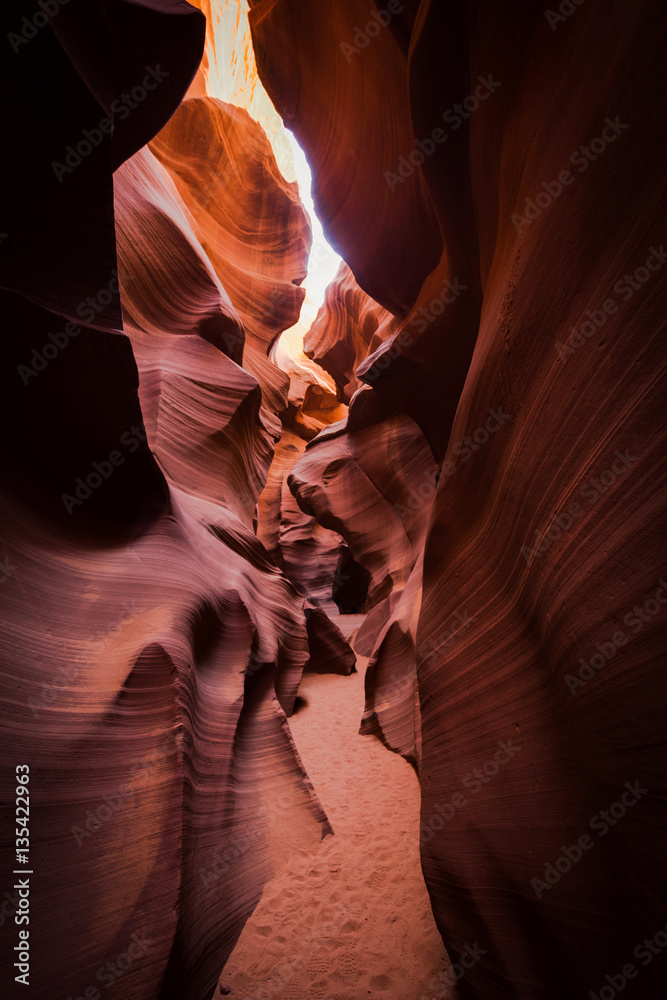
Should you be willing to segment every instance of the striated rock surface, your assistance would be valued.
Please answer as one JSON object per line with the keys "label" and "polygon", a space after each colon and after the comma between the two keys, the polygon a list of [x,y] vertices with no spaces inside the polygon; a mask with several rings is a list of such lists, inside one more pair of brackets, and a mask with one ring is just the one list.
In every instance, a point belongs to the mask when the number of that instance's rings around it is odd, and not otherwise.
{"label": "striated rock surface", "polygon": [[286,426],[278,443],[265,488],[258,500],[258,536],[276,564],[281,567],[298,592],[315,604],[331,612],[336,612],[332,591],[342,540],[338,533],[322,527],[312,515],[306,514],[300,509],[287,484],[287,477],[305,449],[306,442]]}
{"label": "striated rock surface", "polygon": [[406,52],[390,31],[379,30],[361,55],[340,47],[353,45],[355,28],[367,22],[370,12],[367,0],[345,0],[341,3],[305,4],[292,0],[282,0],[268,4],[251,0],[249,17],[259,74],[276,108],[307,154],[313,171],[313,200],[328,239],[348,263],[362,288],[385,308],[404,316],[415,301],[421,285],[440,257],[443,241],[421,173],[416,171],[393,193],[381,180],[389,150],[408,155],[414,148],[406,78]]}
{"label": "striated rock surface", "polygon": [[[369,608],[407,581],[413,550],[411,532],[424,503],[414,512],[399,501],[407,501],[410,477],[423,466],[431,465],[431,476],[435,479],[435,469],[422,436],[413,423],[403,415],[395,414],[382,421],[381,433],[372,425],[366,425],[352,433],[348,423],[335,426],[322,433],[307,447],[304,455],[289,477],[290,486],[302,508],[312,512],[321,524],[339,532],[345,540],[356,561],[367,569],[371,578],[368,597]],[[396,467],[406,474],[402,483],[394,474]],[[395,469],[390,469],[388,458],[391,453],[396,457]]]}
{"label": "striated rock surface", "polygon": [[303,453],[307,443],[323,428],[344,418],[348,410],[338,402],[333,382],[322,369],[305,355],[301,347],[303,332],[300,324],[282,335],[271,353],[274,363],[289,376],[288,405],[281,415],[282,431],[265,489],[259,500],[258,536],[264,543],[277,565],[281,566],[298,591],[313,604],[336,613],[332,590],[342,539],[338,533],[322,527],[312,514],[303,513],[288,488],[287,479],[292,469]]}
{"label": "striated rock surface", "polygon": [[310,656],[309,667],[310,671],[320,673],[336,673],[348,675],[354,671],[356,659],[354,654],[337,625],[332,621],[328,614],[319,607],[306,607],[305,612],[308,632]]}
{"label": "striated rock surface", "polygon": [[[292,432],[298,448],[328,423],[344,415],[326,373],[301,353],[296,343],[275,343],[268,362],[266,351],[286,327],[295,327],[305,292],[298,286],[305,275],[311,232],[295,186],[283,180],[265,135],[245,111],[209,97],[185,100],[168,125],[151,144],[151,149],[168,168],[192,220],[192,225],[241,322],[244,334],[230,327],[222,333],[219,346],[251,374],[236,372],[236,422],[252,416],[250,385],[254,385],[254,408],[259,407],[261,386],[263,441],[234,427],[232,456],[237,462],[236,440],[250,451],[245,462],[263,460],[262,476],[248,476],[249,489],[242,483],[248,469],[214,468],[223,456],[211,433],[215,412],[209,401],[202,409],[209,424],[204,442],[208,450],[193,451],[191,429],[169,438],[180,441],[190,463],[212,479],[208,493],[199,482],[196,489],[201,496],[224,489],[231,505],[242,503],[251,519],[273,455],[273,449],[285,429],[256,519],[260,536],[272,556],[301,594],[333,610],[331,587],[341,540],[301,512],[284,486],[286,464],[293,455]],[[226,402],[231,388],[228,376],[221,384]],[[213,439],[218,461],[213,463],[209,445]],[[212,321],[207,324],[204,335],[211,339]],[[152,338],[147,346],[151,354],[156,348]],[[245,151],[243,161],[239,161],[238,149]],[[187,419],[187,407],[179,408]]]}
{"label": "striated rock surface", "polygon": [[[243,357],[243,326],[193,232],[169,174],[146,148],[118,170],[115,179],[118,244],[125,325],[131,338],[140,373],[140,397],[150,446],[170,480],[195,495],[218,502],[251,526],[258,494],[263,487],[280,426],[275,416],[261,405],[261,391],[257,380],[235,363]],[[234,345],[229,358],[227,345]]]}
{"label": "striated rock surface", "polygon": [[[206,817],[191,824],[187,872],[194,884],[187,906],[181,902],[182,941],[176,941],[167,972],[167,981],[185,984],[194,973],[202,982],[221,966],[271,869],[269,845],[284,852],[287,842],[271,845],[271,827],[265,844],[253,816],[264,791],[269,807],[280,801],[280,816],[308,792],[306,783],[295,793],[295,777],[302,777],[286,727],[274,724],[282,709],[290,715],[305,663],[324,659],[312,626],[306,624],[301,601],[256,539],[252,527],[257,498],[264,485],[281,428],[276,416],[263,405],[259,381],[214,346],[221,316],[205,319],[204,331],[210,344],[197,337],[176,336],[189,321],[176,285],[158,272],[149,275],[148,288],[160,289],[160,309],[175,321],[162,323],[159,335],[129,318],[141,313],[134,305],[134,283],[126,288],[128,326],[140,375],[139,391],[149,444],[171,483],[185,491],[184,504],[225,549],[221,566],[226,577],[232,568],[227,553],[239,556],[251,589],[239,601],[257,612],[246,649],[245,684],[235,739],[239,753],[253,760],[253,780],[241,779],[247,789],[234,804],[257,831],[250,841],[244,827],[227,827],[231,849],[213,855],[212,863],[195,865],[194,859],[206,852]],[[117,219],[120,258],[124,271],[131,273],[132,250],[141,231],[150,233],[149,245],[162,246],[158,268],[164,267],[172,222],[192,219],[164,168],[146,149],[117,174]],[[221,303],[226,325],[220,346],[231,345],[240,363],[253,346],[237,347],[243,329],[234,310],[229,324],[230,299],[222,287]],[[205,612],[201,640],[207,648],[232,623],[213,606]],[[226,887],[234,903],[215,920],[214,900],[219,900],[229,863],[241,852],[247,858],[241,866],[233,864],[234,877],[242,880]],[[271,316],[272,301],[261,258],[255,277],[268,296],[253,303],[256,314]],[[244,161],[242,148],[231,145],[229,155],[235,155],[237,174],[256,171],[256,163]],[[237,110],[203,98],[197,105],[210,106],[218,121],[234,116]],[[181,281],[188,255],[178,244],[179,234],[171,253]],[[280,765],[275,752],[281,747],[294,756]],[[188,247],[189,256],[205,256],[199,242]],[[170,137],[177,144],[173,131],[155,141],[162,150]],[[235,768],[236,746],[223,754]],[[265,647],[265,639],[273,634],[277,640],[273,649]],[[223,792],[233,772],[218,781]],[[211,912],[202,905],[202,898],[211,898]],[[280,822],[282,839],[291,823]],[[178,165],[187,175],[189,167],[183,158]],[[264,173],[268,200],[273,192]],[[222,277],[209,263],[219,286]],[[268,145],[263,148],[271,167],[271,154]],[[248,132],[259,129],[247,118]],[[284,222],[288,228],[295,216],[294,212]],[[243,712],[253,723],[246,726]],[[262,371],[271,372],[268,360]]]}
{"label": "striated rock surface", "polygon": [[[418,754],[414,712],[406,729],[400,706],[394,701],[398,674],[403,678],[398,687],[405,694],[409,684],[413,701],[416,684],[414,651],[406,677],[402,641],[395,650],[393,640],[397,631],[405,637],[403,615],[407,612],[415,629],[414,586],[405,600],[401,595],[420,554],[436,485],[436,468],[429,448],[419,428],[401,412],[384,403],[366,387],[362,390],[354,371],[371,355],[379,371],[390,358],[382,353],[383,342],[400,331],[400,322],[360,289],[347,264],[342,264],[336,277],[327,290],[325,302],[305,337],[304,350],[334,378],[339,396],[351,400],[349,416],[323,432],[311,444],[287,481],[303,511],[339,531],[347,543],[340,556],[334,582],[334,599],[342,612],[371,611],[352,638],[353,649],[362,656],[372,656],[366,679],[367,701],[361,731],[374,733],[416,765]],[[290,501],[283,493],[283,512],[291,510]],[[304,566],[312,562],[304,550]],[[415,580],[421,581],[421,567]]]}
{"label": "striated rock surface", "polygon": [[[293,189],[283,182],[257,125],[217,101],[196,100],[210,156],[219,163],[214,144],[222,144],[241,191],[252,187],[259,212],[245,220],[266,227],[244,260],[255,313],[221,263],[228,234],[218,217],[207,223],[183,197],[188,187],[145,147],[130,159],[127,140],[101,150],[72,182],[80,212],[70,232],[78,254],[58,256],[59,211],[34,219],[27,207],[31,171],[18,187],[12,220],[55,260],[53,279],[20,270],[20,257],[2,257],[0,301],[7,328],[2,392],[18,423],[3,452],[3,656],[0,675],[2,759],[12,762],[2,781],[4,799],[13,798],[14,764],[29,764],[33,810],[31,862],[39,875],[31,886],[32,989],[44,997],[55,980],[63,994],[82,995],[103,981],[99,972],[136,944],[116,991],[131,1000],[207,998],[268,876],[289,850],[316,842],[331,829],[292,743],[287,721],[313,641],[299,594],[269,557],[252,529],[257,499],[265,484],[290,380],[266,358],[266,347],[298,309],[309,227]],[[90,40],[80,21],[62,18],[81,32],[41,38],[40,93],[72,78],[89,104],[100,91],[75,61]],[[168,5],[180,26],[181,94],[167,90],[137,134],[139,147],[166,121],[195,69],[203,35],[203,20],[183,3]],[[172,18],[137,5],[131,45],[154,51],[162,25],[175,52]],[[23,146],[45,171],[53,151],[37,130]],[[172,122],[157,144],[165,157],[180,135]],[[116,242],[109,200],[113,156],[123,161],[114,178]],[[69,106],[78,133],[91,122],[78,107]],[[286,290],[282,321],[274,312],[274,288]],[[55,175],[43,203],[58,206]],[[114,265],[99,286],[100,261]],[[19,904],[10,890],[5,920]],[[4,872],[10,872],[16,860],[3,851]],[[14,941],[3,935],[4,961]],[[210,118],[224,134],[205,131]],[[177,165],[188,176],[185,151]],[[88,245],[79,228],[90,225]]]}
{"label": "striated rock surface", "polygon": [[416,657],[416,636],[421,598],[423,563],[419,557],[404,588],[389,598],[384,625],[377,614],[369,616],[370,621],[358,631],[355,648],[363,648],[366,641],[370,659],[365,677],[366,702],[360,728],[361,734],[374,734],[391,750],[404,756],[418,771],[421,755],[421,726]]}
{"label": "striated rock surface", "polygon": [[325,302],[307,333],[304,342],[305,353],[333,376],[342,399],[348,404],[361,383],[356,376],[356,367],[397,329],[398,323],[394,316],[381,307],[359,287],[348,265],[342,262],[334,281],[327,287]]}
{"label": "striated rock surface", "polygon": [[[435,494],[435,465],[426,441],[414,422],[385,404],[370,390],[362,388],[353,399],[347,421],[331,425],[308,444],[304,454],[288,478],[289,485],[302,509],[316,517],[320,524],[341,533],[354,560],[369,575],[365,610],[376,609],[376,613],[368,618],[363,633],[374,637],[390,611],[390,595],[395,598],[406,584],[423,542],[430,504]],[[355,647],[365,656],[371,651],[361,640]]]}
{"label": "striated rock surface", "polygon": [[[281,0],[268,6],[253,1],[249,14],[259,71],[272,99],[306,151],[314,174],[313,197],[327,234],[347,262],[362,289],[404,322],[402,329],[384,341],[382,365],[373,355],[357,372],[387,400],[409,413],[425,434],[438,458],[442,459],[477,337],[482,296],[478,243],[468,164],[468,122],[449,108],[470,93],[467,48],[458,41],[466,32],[467,10],[437,12],[431,4],[428,39],[435,51],[428,51],[423,24],[425,5],[413,25],[424,47],[424,56],[409,55],[414,16],[407,10],[366,32],[371,12],[364,0],[346,0],[345,4],[305,8],[291,0]],[[444,112],[450,113],[447,137],[428,156],[416,145],[442,125]],[[350,106],[365,107],[364,115],[343,113]],[[492,80],[485,96],[494,97]]]}
{"label": "striated rock surface", "polygon": [[[165,128],[150,144],[150,149],[169,170],[183,200],[194,219],[196,232],[244,325],[247,345],[266,354],[277,335],[297,322],[305,291],[299,286],[306,274],[311,235],[308,219],[299,200],[297,185],[283,180],[267,137],[246,111],[212,98],[191,98],[182,103]],[[237,151],[243,149],[243,161],[239,160]]]}
{"label": "striated rock surface", "polygon": [[[439,927],[454,961],[477,945],[476,959],[458,984],[461,996],[475,1000],[559,1000],[564,996],[600,995],[627,962],[638,974],[624,980],[624,995],[642,1000],[663,994],[667,980],[659,958],[643,961],[635,950],[664,930],[664,741],[665,687],[659,667],[667,595],[662,562],[664,410],[659,393],[665,362],[661,323],[665,186],[657,104],[645,97],[658,91],[664,16],[655,5],[586,3],[564,14],[522,4],[509,12],[488,2],[451,9],[423,1],[372,34],[351,53],[343,48],[370,19],[367,5],[352,2],[295,16],[290,0],[251,5],[262,78],[282,113],[293,121],[313,167],[323,217],[361,286],[404,321],[399,332],[357,368],[357,375],[419,424],[440,461],[440,476],[424,550],[421,608],[414,628],[419,585],[413,581],[415,605],[396,609],[376,657],[374,705],[387,713],[380,729],[391,747],[419,746],[409,679],[414,648],[420,701],[423,868]],[[298,498],[326,525],[342,522],[329,497],[356,435],[350,428],[312,442],[293,476]],[[439,265],[418,256],[423,286],[403,295],[388,228],[399,225],[403,248],[431,240],[433,212],[445,241]],[[345,538],[362,554],[373,534],[360,483],[345,521]],[[400,106],[386,89],[389,66],[411,111],[410,140],[406,143]],[[414,205],[408,222],[401,208],[416,191],[428,191],[428,213]],[[348,89],[362,86],[364,114],[350,114]],[[372,553],[374,588],[392,560]],[[354,185],[344,157],[355,149]],[[377,107],[398,108],[391,124]],[[370,120],[375,142],[359,139]],[[398,167],[414,151],[414,170]],[[320,111],[326,94],[332,122]],[[347,213],[361,191],[354,221]],[[375,234],[391,244],[385,256]]]}
{"label": "striated rock surface", "polygon": [[[266,138],[245,112],[203,96],[203,78],[171,119],[196,70],[204,40],[204,20],[182,1],[69,4],[29,39],[16,34],[25,8],[9,2],[1,15],[11,54],[2,123],[12,147],[0,166],[0,305],[4,319],[2,389],[12,417],[3,446],[3,658],[0,669],[2,759],[30,766],[33,812],[31,922],[34,992],[90,993],[105,963],[146,942],[116,988],[131,1000],[207,998],[276,858],[330,829],[292,744],[287,721],[309,653],[316,670],[353,663],[322,614],[328,600],[318,566],[338,564],[337,592],[370,611],[355,648],[371,654],[363,727],[414,763],[422,784],[421,860],[436,920],[454,962],[465,961],[461,1000],[551,1000],[621,991],[630,1000],[663,996],[667,979],[660,949],[665,923],[665,689],[661,666],[667,594],[664,565],[664,281],[665,184],[659,112],[665,15],[656,4],[589,1],[557,14],[523,2],[506,9],[487,0],[450,7],[423,0],[375,17],[363,1],[252,0],[250,15],[259,68],[270,94],[308,153],[315,176],[314,197],[328,233],[347,261],[305,346],[332,374],[332,384],[303,361],[279,369],[280,334],[297,321],[310,234],[295,188],[283,180]],[[12,767],[2,773],[3,802],[14,798]],[[19,905],[8,883],[2,917]]]}

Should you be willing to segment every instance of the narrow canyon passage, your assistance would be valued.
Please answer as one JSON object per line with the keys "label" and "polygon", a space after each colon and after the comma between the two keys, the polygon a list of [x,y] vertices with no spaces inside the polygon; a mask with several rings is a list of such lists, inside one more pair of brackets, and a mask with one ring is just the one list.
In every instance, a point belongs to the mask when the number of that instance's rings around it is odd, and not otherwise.
{"label": "narrow canyon passage", "polygon": [[666,358],[667,182],[663,92],[667,6],[648,0],[556,0],[556,6],[483,0],[8,0],[1,7],[4,156],[0,158],[0,393],[8,414],[0,459],[0,816],[0,998],[39,1000],[611,1000],[664,1000],[667,996],[667,793]]}
{"label": "narrow canyon passage", "polygon": [[[247,923],[219,981],[231,989],[231,1000],[361,1000],[369,996],[377,1000],[454,1000],[451,967],[435,924],[419,861],[419,784],[415,772],[403,758],[387,751],[376,737],[357,733],[364,703],[364,680],[367,658],[358,657],[357,672],[347,676],[305,673],[299,692],[305,703],[292,718],[289,725],[301,758],[335,831],[309,854],[295,854],[266,886],[260,903]],[[347,618],[358,625],[358,615],[335,618],[344,633],[349,629]]]}

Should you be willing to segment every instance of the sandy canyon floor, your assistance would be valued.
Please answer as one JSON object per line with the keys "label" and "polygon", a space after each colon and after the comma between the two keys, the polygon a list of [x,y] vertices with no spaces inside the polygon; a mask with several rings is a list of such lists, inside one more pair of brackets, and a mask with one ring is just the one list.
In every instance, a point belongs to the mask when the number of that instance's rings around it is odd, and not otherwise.
{"label": "sandy canyon floor", "polygon": [[[306,703],[289,721],[294,740],[336,834],[325,838],[314,852],[294,855],[287,864],[265,887],[262,899],[246,925],[219,981],[231,987],[230,1000],[419,1000],[454,1000],[456,992],[451,985],[450,965],[434,921],[419,862],[419,782],[407,761],[385,749],[375,737],[357,734],[364,704],[364,677],[367,661],[360,658],[352,676],[305,674],[299,693]],[[347,633],[354,621],[336,620]]]}

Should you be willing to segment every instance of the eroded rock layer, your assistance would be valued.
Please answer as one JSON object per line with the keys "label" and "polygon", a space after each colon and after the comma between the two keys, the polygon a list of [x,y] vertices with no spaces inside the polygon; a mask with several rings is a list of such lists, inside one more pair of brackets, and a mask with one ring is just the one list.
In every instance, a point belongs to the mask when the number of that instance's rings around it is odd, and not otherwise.
{"label": "eroded rock layer", "polygon": [[[548,1000],[599,993],[627,962],[636,968],[623,994],[641,1000],[664,993],[667,974],[658,957],[642,962],[635,949],[664,930],[664,743],[665,687],[659,666],[667,597],[662,556],[664,511],[663,286],[665,214],[664,150],[655,95],[660,89],[664,15],[655,5],[587,2],[561,13],[521,3],[510,11],[488,1],[451,8],[423,1],[368,31],[368,3],[309,5],[251,3],[260,74],[281,112],[293,125],[310,158],[324,221],[363,289],[403,320],[394,336],[357,368],[357,375],[420,426],[439,460],[440,474],[424,549],[421,607],[415,628],[413,608],[403,608],[381,638],[395,665],[384,738],[396,748],[418,743],[408,661],[416,653],[421,734],[422,862],[436,918],[453,960],[468,956],[459,993],[474,1000]],[[341,519],[330,502],[357,434],[349,429],[313,441],[293,475],[297,497],[326,525]],[[343,534],[361,554],[375,536],[362,484],[356,482]],[[403,249],[430,246],[436,217],[445,243],[440,263],[416,250],[409,289],[396,273],[396,230]],[[376,589],[392,560],[368,552]],[[369,435],[368,452],[382,439]]]}
{"label": "eroded rock layer", "polygon": [[[197,234],[244,324],[247,344],[265,353],[280,332],[295,324],[306,292],[299,286],[306,274],[311,235],[308,219],[299,200],[297,185],[283,180],[265,134],[244,110],[209,97],[184,100],[163,131],[149,144],[152,151],[169,170],[186,205],[193,217]],[[243,149],[242,163],[237,153]]]}
{"label": "eroded rock layer", "polygon": [[414,302],[423,281],[438,260],[442,247],[441,235],[421,173],[416,171],[393,193],[381,180],[388,152],[409,155],[413,144],[408,95],[405,85],[406,56],[389,31],[379,31],[360,57],[341,48],[341,43],[353,42],[355,28],[369,19],[367,0],[302,4],[294,0],[283,0],[269,4],[250,2],[250,23],[259,73],[280,115],[310,156],[314,174],[313,201],[332,244],[344,256],[362,288],[383,306],[404,316]]}
{"label": "eroded rock layer", "polygon": [[[85,994],[103,966],[138,941],[142,955],[126,969],[117,990],[131,1000],[207,998],[276,858],[330,829],[291,742],[287,720],[309,654],[320,669],[352,669],[352,657],[321,611],[329,599],[321,569],[338,565],[335,593],[370,612],[354,644],[371,657],[362,725],[416,765],[422,785],[422,863],[436,920],[454,961],[461,962],[460,995],[471,1000],[553,1000],[608,992],[624,967],[624,997],[640,1000],[664,995],[667,977],[656,943],[665,926],[664,683],[660,667],[667,599],[664,565],[664,281],[665,185],[659,111],[665,17],[657,4],[589,1],[546,12],[530,3],[388,4],[373,13],[366,0],[252,0],[250,16],[260,72],[278,109],[306,149],[315,174],[314,198],[328,233],[346,261],[305,346],[334,382],[299,360],[279,365],[280,335],[298,319],[310,231],[294,187],[282,179],[266,137],[246,112],[203,96],[202,77],[171,119],[196,70],[204,39],[204,19],[182,0],[94,0],[69,6],[24,38],[25,6],[10,1],[1,16],[8,44],[3,130],[12,147],[0,166],[0,305],[5,322],[3,392],[13,417],[3,449],[3,661],[0,676],[3,759],[30,764],[34,812],[32,915],[34,991]],[[11,917],[20,903],[8,884],[2,915]],[[12,769],[1,780],[6,802],[14,798]],[[3,872],[20,862],[4,853]]]}
{"label": "eroded rock layer", "polygon": [[[339,532],[345,540],[355,559],[370,575],[367,608],[371,608],[405,585],[422,542],[428,509],[435,492],[435,465],[423,435],[413,421],[383,404],[372,391],[363,388],[352,402],[347,421],[332,425],[317,436],[307,447],[303,457],[294,468],[288,481],[302,508],[313,514],[322,525]],[[412,493],[412,482],[423,482],[423,493]]]}
{"label": "eroded rock layer", "polygon": [[[55,93],[62,78],[82,97],[67,107],[77,135],[100,119],[118,83],[107,64],[88,66],[86,51],[104,52],[104,14],[118,14],[119,54],[145,46],[144,61],[158,49],[181,90],[144,91],[148,115],[97,148],[77,177],[51,175],[39,218],[30,210],[33,159],[45,178],[60,123],[25,136],[16,160],[31,164],[22,180],[14,162],[7,168],[15,185],[7,238],[32,236],[39,256],[54,260],[53,274],[21,271],[21,256],[2,257],[2,311],[7,327],[2,391],[18,422],[3,453],[3,659],[0,674],[3,759],[30,765],[34,816],[31,862],[40,875],[31,888],[30,940],[37,942],[29,979],[36,996],[46,996],[55,981],[63,994],[83,995],[101,981],[98,971],[133,949],[116,992],[129,1000],[207,998],[272,869],[292,848],[316,843],[330,828],[297,754],[287,725],[303,668],[316,649],[321,661],[352,654],[334,633],[327,647],[305,616],[303,599],[265,551],[252,526],[289,396],[289,377],[266,357],[267,346],[298,314],[310,229],[294,189],[282,180],[261,129],[243,112],[205,97],[187,102],[155,144],[163,162],[145,146],[128,159],[169,117],[196,68],[203,38],[203,19],[184,3],[172,3],[157,16],[146,5],[92,4],[89,23],[62,15],[61,31],[35,44],[36,79]],[[181,148],[193,113],[219,188],[206,208],[192,200],[187,182],[196,166],[207,180],[202,147]],[[79,210],[66,234],[78,253],[59,257],[60,182]],[[9,885],[3,920],[20,906]],[[116,241],[110,199],[114,157],[120,165],[114,178]],[[3,778],[3,795],[12,799],[13,773]],[[3,852],[6,873],[19,860]],[[224,186],[218,166],[231,165]]]}
{"label": "eroded rock layer", "polygon": [[333,376],[342,399],[348,403],[361,384],[355,374],[358,366],[371,353],[393,332],[398,323],[393,315],[381,307],[359,287],[348,265],[343,262],[335,279],[327,288],[325,302],[307,333],[304,343],[305,352]]}

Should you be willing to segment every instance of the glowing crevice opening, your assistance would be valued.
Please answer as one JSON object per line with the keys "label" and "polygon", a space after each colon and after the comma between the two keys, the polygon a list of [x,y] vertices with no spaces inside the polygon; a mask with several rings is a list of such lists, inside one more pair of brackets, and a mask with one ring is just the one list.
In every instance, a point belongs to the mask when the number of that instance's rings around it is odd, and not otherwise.
{"label": "glowing crevice opening", "polygon": [[303,284],[306,294],[301,316],[302,322],[307,328],[315,317],[317,311],[324,301],[326,288],[335,276],[342,259],[327,241],[320,221],[316,214],[312,197],[312,175],[305,155],[292,132],[286,130],[293,156],[295,173],[301,200],[310,218],[313,240],[308,265],[308,274]]}

